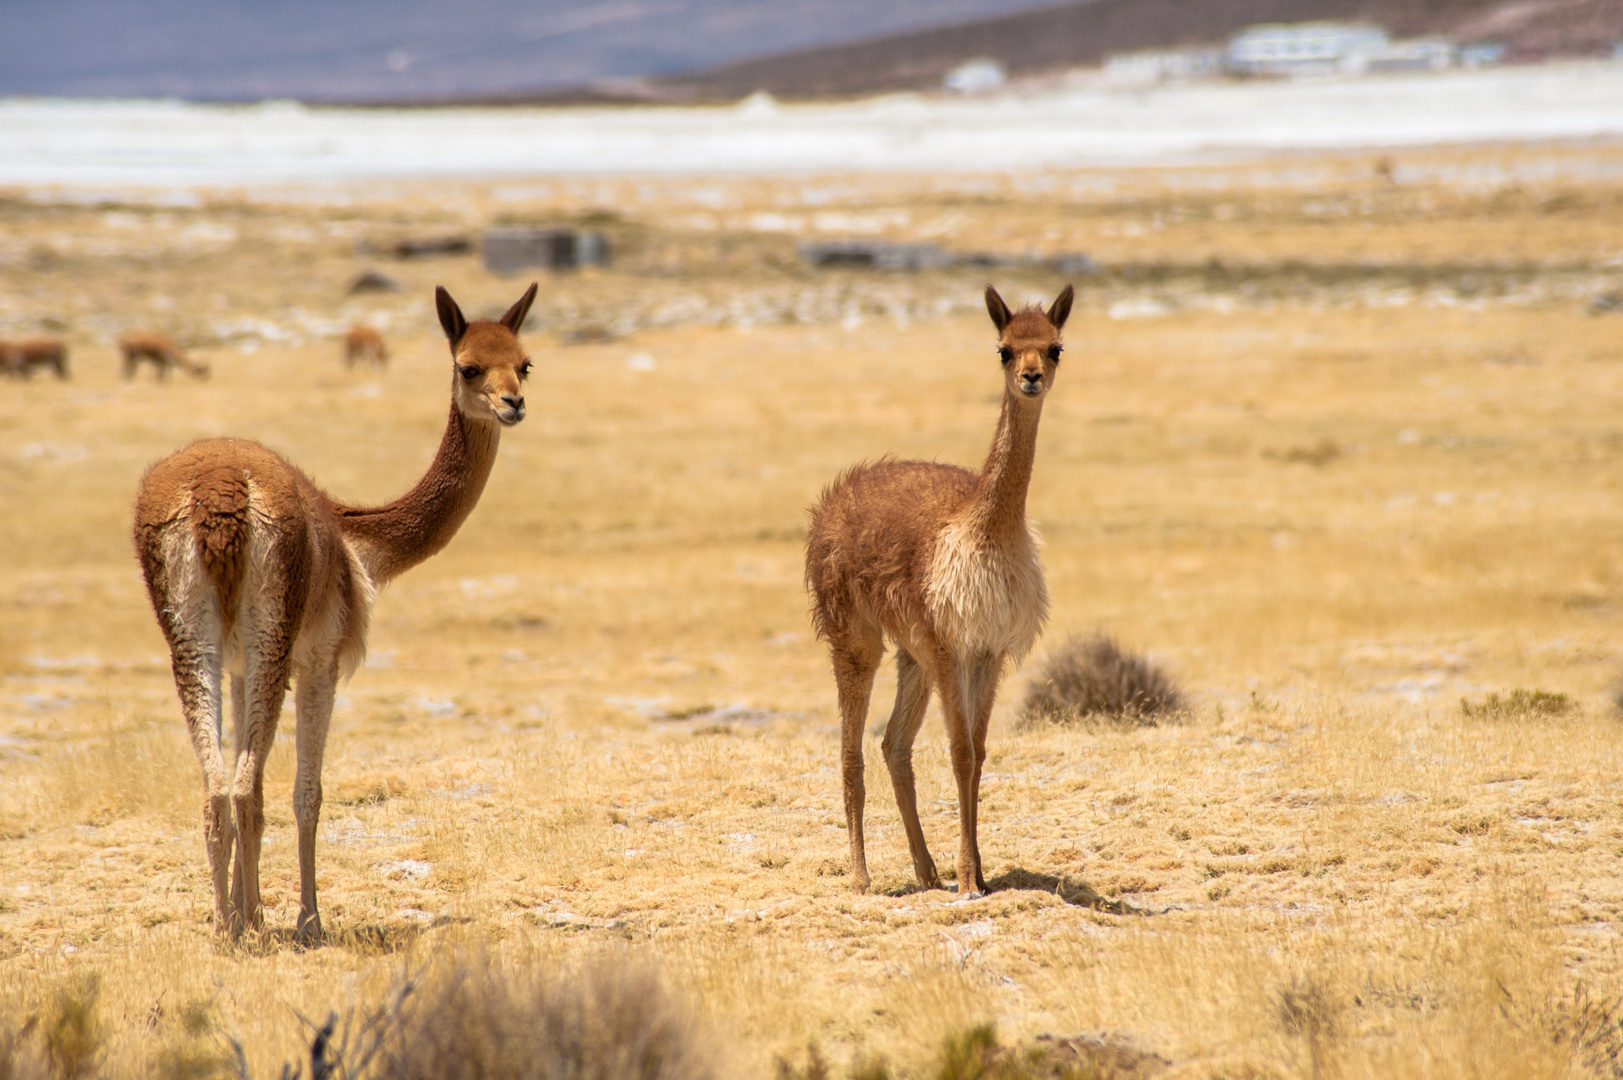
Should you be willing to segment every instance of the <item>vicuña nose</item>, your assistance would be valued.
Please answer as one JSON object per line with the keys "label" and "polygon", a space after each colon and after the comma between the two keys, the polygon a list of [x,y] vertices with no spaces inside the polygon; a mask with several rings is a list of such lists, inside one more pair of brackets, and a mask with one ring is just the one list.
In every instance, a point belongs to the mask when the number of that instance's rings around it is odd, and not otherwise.
{"label": "vicu\u00f1a nose", "polygon": [[522,409],[524,406],[524,399],[523,395],[503,394],[501,400],[514,409]]}
{"label": "vicu\u00f1a nose", "polygon": [[1027,382],[1035,384],[1041,382],[1043,377],[1043,373],[1040,370],[1031,372],[1021,372],[1022,378]]}

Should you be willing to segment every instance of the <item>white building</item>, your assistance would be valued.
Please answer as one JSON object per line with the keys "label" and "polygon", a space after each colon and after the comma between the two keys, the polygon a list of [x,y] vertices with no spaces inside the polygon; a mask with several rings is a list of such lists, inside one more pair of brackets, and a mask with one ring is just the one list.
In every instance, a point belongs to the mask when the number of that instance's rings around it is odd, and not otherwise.
{"label": "white building", "polygon": [[1439,71],[1455,65],[1459,51],[1453,43],[1444,39],[1413,39],[1394,42],[1385,48],[1368,56],[1365,70],[1371,73],[1389,73]]}
{"label": "white building", "polygon": [[1219,49],[1187,49],[1183,50],[1156,50],[1116,54],[1107,57],[1103,66],[1104,77],[1111,83],[1126,85],[1151,85],[1167,82],[1220,76],[1224,72],[1225,54]]}
{"label": "white building", "polygon": [[1227,67],[1235,74],[1261,76],[1290,76],[1358,73],[1366,70],[1370,58],[1389,47],[1388,34],[1380,27],[1326,21],[1293,24],[1263,24],[1247,28],[1231,39],[1227,53]]}
{"label": "white building", "polygon": [[947,72],[943,79],[943,89],[951,93],[966,94],[986,93],[1001,88],[1007,81],[1006,69],[998,60],[989,58],[976,58],[965,62]]}

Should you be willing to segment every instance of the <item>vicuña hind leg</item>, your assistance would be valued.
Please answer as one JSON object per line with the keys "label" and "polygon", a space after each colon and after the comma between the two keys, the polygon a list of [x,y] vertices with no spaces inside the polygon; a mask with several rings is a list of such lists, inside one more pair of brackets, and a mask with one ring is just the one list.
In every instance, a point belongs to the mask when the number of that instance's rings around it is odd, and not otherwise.
{"label": "vicu\u00f1a hind leg", "polygon": [[305,672],[300,678],[295,692],[297,769],[293,797],[294,813],[297,825],[301,890],[298,938],[303,945],[312,946],[320,943],[322,935],[316,895],[315,844],[322,798],[321,771],[337,681],[335,661],[322,670]]}
{"label": "vicu\u00f1a hind leg", "polygon": [[[249,740],[247,714],[247,694],[243,675],[233,674],[230,680],[233,741],[232,774],[233,780],[240,771]],[[234,936],[240,936],[246,927],[243,904],[243,876],[240,868],[241,850],[240,834],[231,881],[231,904]],[[233,808],[233,821],[237,820],[236,812]]]}
{"label": "vicu\u00f1a hind leg", "polygon": [[830,643],[842,721],[841,756],[845,808],[850,846],[850,871],[856,891],[866,892],[870,884],[865,855],[863,820],[865,802],[863,737],[873,682],[882,656],[882,639],[878,629],[865,627]]}
{"label": "vicu\u00f1a hind leg", "polygon": [[917,880],[923,888],[941,889],[941,882],[923,835],[917,810],[915,780],[911,759],[913,745],[924,718],[930,695],[930,684],[922,667],[905,649],[898,647],[896,652],[897,672],[897,693],[895,707],[886,727],[882,747],[906,834]]}
{"label": "vicu\u00f1a hind leg", "polygon": [[263,799],[263,776],[289,681],[289,663],[286,655],[265,655],[245,641],[246,664],[245,691],[245,737],[239,745],[232,795],[236,815],[238,839],[232,900],[244,930],[260,931],[264,923],[259,876],[259,865],[264,828]]}
{"label": "vicu\u00f1a hind leg", "polygon": [[229,902],[229,876],[236,832],[230,802],[230,777],[221,746],[221,668],[216,651],[189,638],[175,638],[171,643],[173,672],[188,731],[203,774],[205,790],[202,822],[215,899],[215,933],[236,935],[240,930]]}

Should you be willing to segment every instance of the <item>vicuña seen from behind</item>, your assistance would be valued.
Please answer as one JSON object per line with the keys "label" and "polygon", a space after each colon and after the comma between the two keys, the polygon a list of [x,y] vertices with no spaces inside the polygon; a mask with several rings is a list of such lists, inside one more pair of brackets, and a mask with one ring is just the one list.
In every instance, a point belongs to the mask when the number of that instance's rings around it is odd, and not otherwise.
{"label": "vicu\u00f1a seen from behind", "polygon": [[[352,674],[363,658],[371,606],[380,586],[443,549],[476,506],[492,470],[502,430],[525,418],[523,382],[532,365],[517,337],[538,288],[534,284],[498,321],[469,323],[446,289],[436,290],[438,315],[452,354],[450,411],[440,446],[426,473],[408,493],[385,505],[353,508],[333,500],[300,470],[256,441],[228,438],[198,441],[152,466],[142,479],[135,506],[134,543],[155,612],[170,649],[177,692],[204,778],[203,828],[214,888],[216,932],[233,936],[264,927],[258,868],[264,826],[263,777],[287,688],[296,679],[296,775],[293,794],[301,888],[297,938],[308,945],[321,941],[313,850],[322,798],[321,769],[337,683]],[[236,766],[229,768],[223,749],[222,689],[229,673]]]}

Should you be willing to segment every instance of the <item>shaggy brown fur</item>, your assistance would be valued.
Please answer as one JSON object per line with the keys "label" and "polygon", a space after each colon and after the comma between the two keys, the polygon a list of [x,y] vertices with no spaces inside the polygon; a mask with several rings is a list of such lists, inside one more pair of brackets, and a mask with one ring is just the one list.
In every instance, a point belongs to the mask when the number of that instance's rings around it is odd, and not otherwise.
{"label": "shaggy brown fur", "polygon": [[349,329],[345,336],[344,343],[346,367],[353,368],[358,361],[367,361],[372,367],[383,368],[387,366],[388,358],[387,347],[380,333],[372,327],[362,324],[356,324]]}
{"label": "shaggy brown fur", "polygon": [[860,892],[869,886],[862,825],[865,798],[862,738],[872,686],[887,635],[897,647],[898,691],[882,745],[920,885],[939,889],[940,880],[919,823],[910,753],[933,689],[941,698],[959,797],[958,889],[966,896],[986,891],[977,842],[978,793],[990,712],[1005,661],[1028,653],[1046,616],[1047,590],[1024,508],[1042,403],[1057,371],[1061,331],[1074,295],[1069,285],[1046,311],[1031,307],[1013,315],[993,288],[986,289],[987,308],[998,330],[1005,393],[991,450],[980,473],[938,463],[887,460],[854,466],[831,483],[811,511],[805,573],[817,635],[829,643],[842,715],[842,769],[854,884]]}
{"label": "shaggy brown fur", "polygon": [[30,378],[35,367],[53,370],[59,379],[66,380],[69,376],[66,346],[59,338],[37,338],[14,342],[0,342],[0,373],[17,378]]}
{"label": "shaggy brown fur", "polygon": [[206,379],[211,372],[208,363],[189,358],[172,338],[160,333],[131,332],[122,336],[119,343],[123,361],[123,375],[125,379],[133,379],[141,362],[148,361],[155,366],[157,379],[165,379],[172,367],[177,367],[198,379]]}
{"label": "shaggy brown fur", "polygon": [[[499,322],[468,324],[444,288],[437,290],[438,311],[453,353],[452,406],[441,446],[423,479],[405,496],[381,507],[357,508],[337,504],[298,469],[255,441],[217,438],[196,443],[152,466],[143,478],[135,507],[134,542],[155,612],[171,651],[177,691],[205,779],[204,830],[214,884],[217,931],[236,935],[263,925],[257,865],[263,831],[263,772],[289,683],[296,679],[297,767],[294,792],[301,884],[299,939],[314,943],[322,936],[315,892],[314,843],[322,798],[320,771],[337,682],[353,673],[364,653],[371,604],[380,585],[444,548],[476,504],[493,467],[501,427],[519,423],[525,414],[522,384],[530,365],[515,335],[537,293],[534,284]],[[237,760],[233,775],[222,751],[222,676],[229,671]]]}

